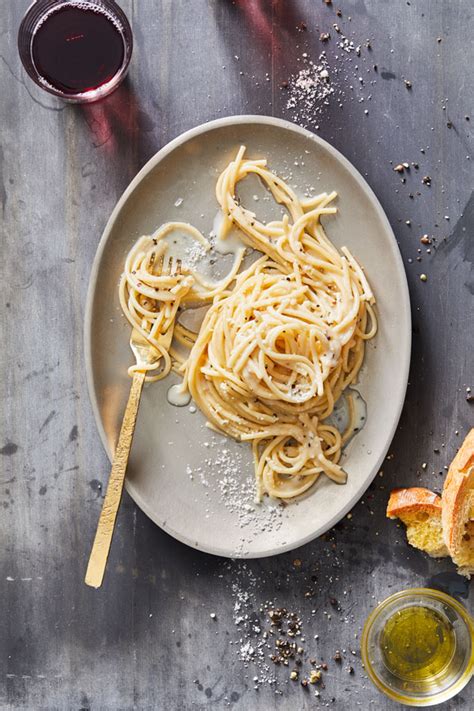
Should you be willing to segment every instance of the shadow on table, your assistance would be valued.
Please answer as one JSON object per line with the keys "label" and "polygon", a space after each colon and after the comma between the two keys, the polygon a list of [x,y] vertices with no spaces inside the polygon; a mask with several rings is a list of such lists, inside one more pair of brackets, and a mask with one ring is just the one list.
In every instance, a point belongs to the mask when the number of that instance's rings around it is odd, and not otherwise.
{"label": "shadow on table", "polygon": [[[234,59],[243,61],[234,63],[236,69],[254,68],[255,74],[252,79],[261,78],[262,74],[268,74],[273,83],[278,84],[287,79],[289,71],[294,71],[297,59],[305,49],[307,42],[306,30],[310,25],[315,28],[318,17],[311,16],[307,18],[305,9],[299,6],[298,2],[291,3],[280,0],[269,2],[265,0],[236,0],[232,3],[226,0],[213,4],[216,23],[225,41],[231,66]],[[236,33],[232,28],[237,26],[240,31]],[[258,87],[258,84],[253,84],[248,88]]]}
{"label": "shadow on table", "polygon": [[91,104],[84,104],[77,107],[89,129],[93,146],[107,151],[111,158],[120,160],[123,156],[124,164],[124,171],[128,172],[130,167],[129,150],[131,148],[135,158],[134,163],[142,164],[152,156],[158,148],[154,134],[155,125],[150,116],[146,113],[130,80],[127,77],[120,87],[107,98]]}

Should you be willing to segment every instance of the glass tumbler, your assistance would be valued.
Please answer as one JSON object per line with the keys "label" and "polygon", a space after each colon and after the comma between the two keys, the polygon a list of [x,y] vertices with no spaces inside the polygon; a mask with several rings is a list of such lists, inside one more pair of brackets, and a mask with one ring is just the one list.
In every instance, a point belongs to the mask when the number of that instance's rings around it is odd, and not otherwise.
{"label": "glass tumbler", "polygon": [[133,36],[126,16],[115,0],[36,0],[28,9],[20,25],[18,35],[18,49],[23,66],[33,81],[44,90],[68,102],[83,103],[95,101],[109,94],[121,83],[127,72],[133,48]]}
{"label": "glass tumbler", "polygon": [[[369,677],[378,689],[391,699],[405,705],[412,707],[432,706],[449,700],[461,691],[470,680],[474,672],[474,623],[468,612],[457,600],[437,590],[425,588],[417,588],[396,593],[385,600],[371,613],[365,624],[361,641],[362,660]],[[449,657],[442,661],[444,666],[428,676],[418,675],[416,649],[410,649],[409,636],[405,636],[405,644],[404,653],[413,663],[412,674],[406,670],[397,672],[388,664],[384,643],[386,630],[390,620],[396,620],[398,615],[415,610],[418,606],[428,611],[440,623],[436,633],[442,640],[443,629],[449,631],[452,642]],[[424,631],[415,627],[410,631],[421,643],[425,640]]]}

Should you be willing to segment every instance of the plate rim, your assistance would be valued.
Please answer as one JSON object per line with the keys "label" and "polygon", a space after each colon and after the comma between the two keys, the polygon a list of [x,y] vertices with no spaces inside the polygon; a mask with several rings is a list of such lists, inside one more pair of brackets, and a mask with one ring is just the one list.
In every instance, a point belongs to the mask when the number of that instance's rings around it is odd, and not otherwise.
{"label": "plate rim", "polygon": [[87,388],[96,426],[105,451],[110,462],[113,456],[101,418],[94,383],[92,352],[92,316],[94,296],[102,256],[112,230],[123,207],[135,189],[157,164],[177,148],[195,137],[212,130],[232,125],[251,124],[269,125],[297,133],[318,144],[336,159],[348,171],[371,201],[394,247],[394,254],[402,284],[401,294],[402,310],[408,320],[405,336],[405,346],[399,357],[404,386],[400,395],[397,410],[385,445],[363,490],[351,498],[328,522],[296,541],[263,551],[226,553],[221,549],[201,545],[159,520],[155,514],[129,481],[125,477],[125,488],[134,502],[157,526],[177,540],[196,550],[222,557],[251,559],[268,557],[294,550],[323,535],[341,520],[363,496],[373,481],[389,449],[399,423],[406,397],[411,359],[412,341],[412,316],[407,276],[399,246],[388,218],[379,200],[366,180],[353,164],[337,149],[324,139],[305,128],[279,117],[254,114],[244,114],[223,117],[206,122],[185,131],[167,143],[152,156],[138,172],[120,196],[105,226],[99,241],[90,271],[85,304],[83,341]]}

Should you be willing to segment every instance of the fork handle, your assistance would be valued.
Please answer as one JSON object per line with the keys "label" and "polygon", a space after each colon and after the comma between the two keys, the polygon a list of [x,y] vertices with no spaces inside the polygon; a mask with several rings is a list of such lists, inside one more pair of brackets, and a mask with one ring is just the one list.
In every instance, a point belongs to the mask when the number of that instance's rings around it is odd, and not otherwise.
{"label": "fork handle", "polygon": [[145,378],[145,372],[134,372],[129,397],[125,411],[106,492],[90,556],[85,578],[85,583],[90,586],[96,588],[101,586],[103,579],[113,534],[116,518],[121,499],[128,460],[132,443],[140,398]]}

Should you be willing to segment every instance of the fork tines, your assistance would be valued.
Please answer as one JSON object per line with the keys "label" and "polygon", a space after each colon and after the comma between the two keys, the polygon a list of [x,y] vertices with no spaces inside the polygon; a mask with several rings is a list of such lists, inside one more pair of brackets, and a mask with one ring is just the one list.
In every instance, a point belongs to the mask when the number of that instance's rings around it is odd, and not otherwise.
{"label": "fork tines", "polygon": [[157,260],[156,258],[156,254],[157,253],[153,252],[150,259],[149,266],[152,267],[152,272],[155,273],[161,274],[163,270],[164,257],[161,253]]}
{"label": "fork tines", "polygon": [[168,261],[168,272],[170,276],[176,276],[181,274],[182,260],[177,258],[176,259],[176,264],[174,263],[174,259],[171,255]]}

